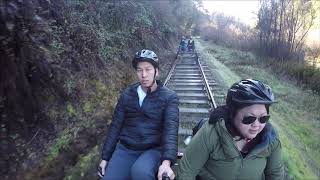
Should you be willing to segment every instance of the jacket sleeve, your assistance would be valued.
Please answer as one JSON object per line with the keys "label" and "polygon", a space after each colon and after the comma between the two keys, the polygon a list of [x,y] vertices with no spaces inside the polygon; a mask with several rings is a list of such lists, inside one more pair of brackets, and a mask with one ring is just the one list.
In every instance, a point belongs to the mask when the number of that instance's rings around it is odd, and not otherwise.
{"label": "jacket sleeve", "polygon": [[279,140],[277,138],[276,142],[272,143],[271,146],[271,155],[267,158],[267,162],[265,170],[265,175],[267,180],[280,180],[284,179],[284,169],[281,154],[281,144]]}
{"label": "jacket sleeve", "polygon": [[164,125],[162,134],[163,134],[162,140],[162,144],[163,150],[161,161],[166,160],[170,160],[173,165],[176,161],[177,155],[177,151],[178,147],[177,146],[178,136],[179,116],[179,111],[178,107],[179,101],[177,96],[175,92],[170,97],[166,106],[164,114]]}
{"label": "jacket sleeve", "polygon": [[123,125],[124,119],[124,106],[123,104],[124,94],[122,94],[119,99],[115,109],[114,112],[112,122],[107,135],[102,151],[102,159],[108,161],[109,161],[113,152],[118,141],[120,132]]}
{"label": "jacket sleeve", "polygon": [[214,140],[212,137],[211,132],[209,129],[209,125],[207,122],[197,133],[192,139],[190,143],[187,147],[185,153],[183,157],[179,163],[179,165],[177,169],[177,179],[180,180],[195,180],[200,171],[207,161],[214,145]]}

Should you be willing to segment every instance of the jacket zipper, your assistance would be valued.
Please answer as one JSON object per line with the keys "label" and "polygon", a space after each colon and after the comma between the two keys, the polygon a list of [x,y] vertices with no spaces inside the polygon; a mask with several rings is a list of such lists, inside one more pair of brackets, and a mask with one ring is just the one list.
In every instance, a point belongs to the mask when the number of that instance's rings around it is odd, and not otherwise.
{"label": "jacket zipper", "polygon": [[228,137],[229,135],[229,137],[232,141],[233,146],[238,153],[241,159],[241,169],[242,169],[244,165],[243,166],[244,161],[243,163],[244,159],[245,158],[243,158],[241,153],[236,146],[234,142],[233,144],[233,139],[231,135],[223,128],[222,128],[225,134],[227,134]]}

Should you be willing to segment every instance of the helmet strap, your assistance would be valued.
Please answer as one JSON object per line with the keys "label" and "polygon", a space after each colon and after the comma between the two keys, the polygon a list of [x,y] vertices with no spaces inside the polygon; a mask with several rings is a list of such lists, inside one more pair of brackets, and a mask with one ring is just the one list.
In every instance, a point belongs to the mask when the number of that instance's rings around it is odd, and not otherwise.
{"label": "helmet strap", "polygon": [[151,93],[151,89],[152,87],[156,82],[156,73],[157,71],[155,67],[155,71],[153,80],[152,84],[148,87],[147,88],[147,94]]}

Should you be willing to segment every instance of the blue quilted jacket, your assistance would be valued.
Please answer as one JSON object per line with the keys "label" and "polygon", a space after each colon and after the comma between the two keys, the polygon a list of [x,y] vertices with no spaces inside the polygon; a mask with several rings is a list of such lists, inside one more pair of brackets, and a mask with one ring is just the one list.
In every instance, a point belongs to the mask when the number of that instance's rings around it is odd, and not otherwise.
{"label": "blue quilted jacket", "polygon": [[112,122],[102,151],[102,159],[109,161],[117,143],[121,143],[128,148],[134,150],[146,150],[152,148],[158,147],[162,149],[162,160],[170,160],[173,164],[176,160],[179,113],[178,106],[178,98],[175,92],[162,85],[161,81],[157,81],[158,86],[156,90],[147,94],[140,108],[137,91],[137,87],[141,84],[137,83],[129,86],[121,95],[115,109]]}

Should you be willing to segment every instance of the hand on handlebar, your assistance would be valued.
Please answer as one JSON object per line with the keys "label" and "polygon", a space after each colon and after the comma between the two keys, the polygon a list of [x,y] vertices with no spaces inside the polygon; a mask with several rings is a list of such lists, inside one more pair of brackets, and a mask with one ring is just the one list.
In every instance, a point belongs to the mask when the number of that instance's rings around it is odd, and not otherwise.
{"label": "hand on handlebar", "polygon": [[164,160],[160,167],[159,166],[158,175],[158,180],[173,180],[175,176],[174,172],[173,171],[170,166],[171,162],[167,160]]}
{"label": "hand on handlebar", "polygon": [[166,174],[168,173],[163,173],[162,176],[162,180],[170,180],[170,177]]}
{"label": "hand on handlebar", "polygon": [[103,177],[105,173],[105,169],[107,165],[108,162],[106,160],[102,160],[99,165],[98,170],[98,176],[100,176],[102,178]]}

